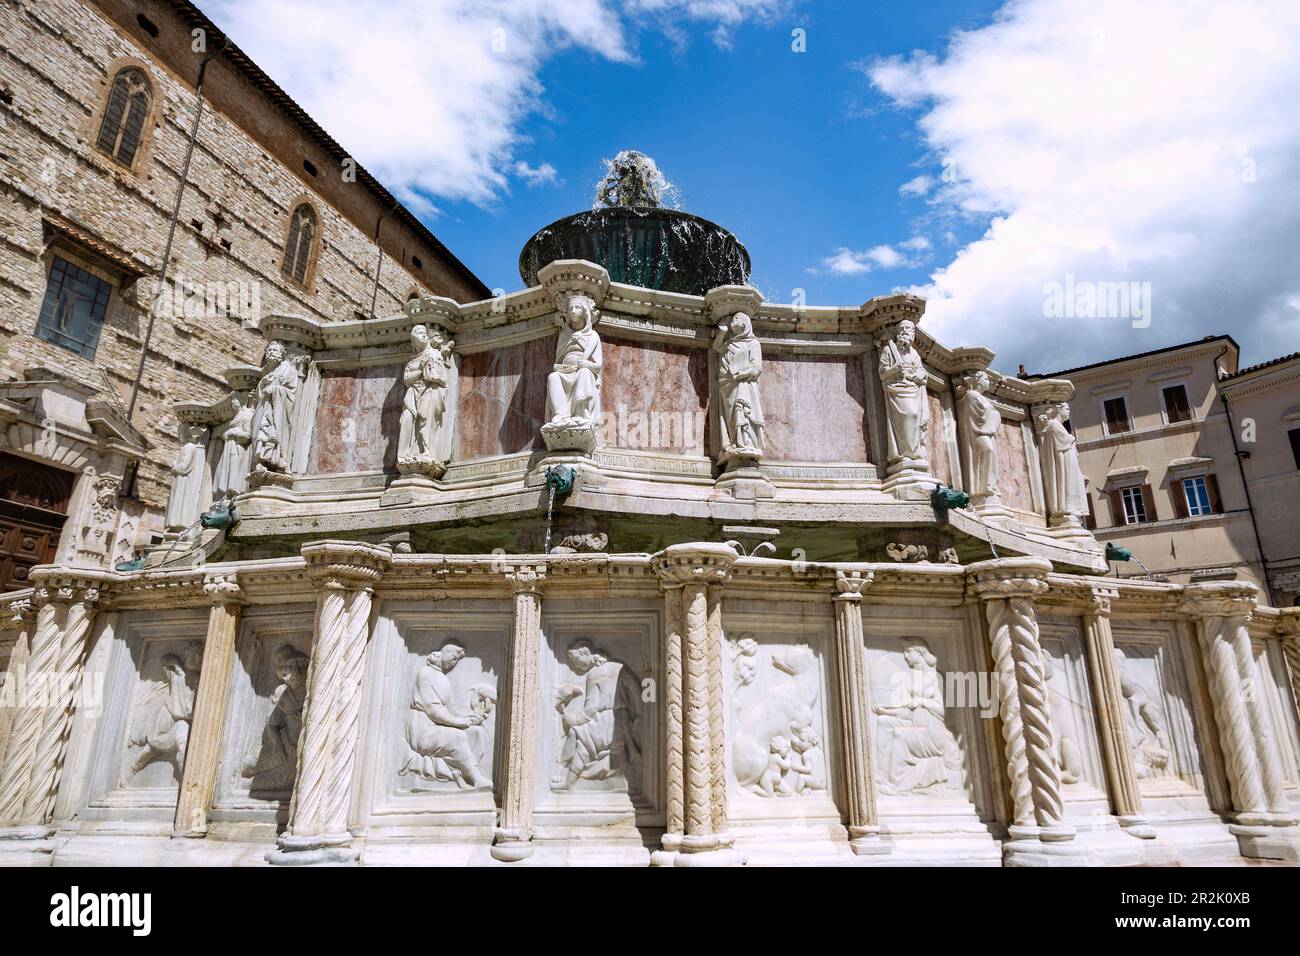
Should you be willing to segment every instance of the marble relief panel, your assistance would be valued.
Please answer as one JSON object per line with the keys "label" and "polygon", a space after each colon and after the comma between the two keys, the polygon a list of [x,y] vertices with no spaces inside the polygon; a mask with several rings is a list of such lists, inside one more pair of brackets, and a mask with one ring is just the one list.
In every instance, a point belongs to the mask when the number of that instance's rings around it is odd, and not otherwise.
{"label": "marble relief panel", "polygon": [[661,616],[657,608],[637,606],[636,602],[600,599],[577,602],[552,601],[543,618],[537,784],[539,809],[620,808],[649,812],[659,806],[662,779],[657,665]]}
{"label": "marble relief panel", "polygon": [[[1262,698],[1277,741],[1287,786],[1293,790],[1300,787],[1300,725],[1297,720],[1295,704],[1291,691],[1285,658],[1279,640],[1252,640]],[[1293,799],[1299,796],[1293,792]]]}
{"label": "marble relief panel", "polygon": [[727,746],[726,759],[729,800],[736,819],[838,818],[835,796],[838,743],[834,735],[834,703],[829,652],[833,622],[824,609],[756,601],[726,601],[724,608],[724,663]]}
{"label": "marble relief panel", "polygon": [[357,471],[396,470],[398,431],[404,395],[401,379],[403,367],[400,363],[380,366],[344,369],[327,369],[322,371],[307,471],[311,474],[331,474]]}
{"label": "marble relief panel", "polygon": [[510,602],[447,598],[439,601],[384,601],[367,658],[362,789],[361,802],[372,823],[418,825],[427,814],[492,813],[494,780],[500,752],[500,695],[504,693],[505,653],[511,627]]}
{"label": "marble relief panel", "polygon": [[540,338],[462,356],[456,422],[457,435],[455,460],[460,461],[545,448],[539,429],[545,420],[546,381],[554,363],[556,335],[548,335]]}
{"label": "marble relief panel", "polygon": [[1045,618],[1040,621],[1040,637],[1050,713],[1054,731],[1053,750],[1056,756],[1066,799],[1105,797],[1105,776],[1093,707],[1086,660],[1079,626],[1072,620]]}
{"label": "marble relief panel", "polygon": [[314,604],[246,608],[241,621],[214,801],[215,809],[286,808],[293,789],[303,720],[307,676],[311,651]]}
{"label": "marble relief panel", "polygon": [[764,417],[765,461],[867,462],[869,444],[862,356],[814,356],[772,352],[764,357],[760,386]]}
{"label": "marble relief panel", "polygon": [[1113,627],[1122,702],[1121,707],[1128,731],[1140,790],[1146,796],[1174,795],[1193,791],[1206,792],[1204,761],[1192,707],[1190,686],[1184,663],[1171,639],[1171,631],[1160,627],[1144,628],[1116,622]]}

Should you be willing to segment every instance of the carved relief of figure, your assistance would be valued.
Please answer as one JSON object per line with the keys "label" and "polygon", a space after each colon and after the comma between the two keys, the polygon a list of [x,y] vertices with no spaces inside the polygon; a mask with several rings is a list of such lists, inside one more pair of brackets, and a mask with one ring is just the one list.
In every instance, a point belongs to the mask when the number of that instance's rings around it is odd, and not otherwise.
{"label": "carved relief of figure", "polygon": [[980,504],[998,496],[998,464],[996,452],[996,440],[1002,421],[1002,416],[987,395],[991,388],[988,374],[981,370],[965,377],[958,386],[958,411],[969,442],[970,472],[970,486],[968,490],[975,504]]}
{"label": "carved relief of figure", "polygon": [[431,330],[422,324],[412,328],[411,336],[416,355],[404,366],[403,381],[406,388],[400,424],[398,451],[398,469],[403,473],[418,471],[437,477],[441,475],[450,456],[450,443],[444,441],[448,412],[448,397],[455,372],[452,343],[436,325]]}
{"label": "carved relief of figure", "polygon": [[197,521],[202,504],[201,498],[206,462],[206,429],[182,423],[180,427],[180,436],[183,443],[176,461],[171,470],[172,482],[165,514],[165,525],[168,531],[184,531]]}
{"label": "carved relief of figure", "polygon": [[455,783],[461,790],[490,786],[490,779],[479,767],[491,743],[484,727],[495,706],[496,698],[495,689],[487,685],[478,685],[473,689],[468,710],[457,706],[449,674],[465,656],[463,646],[449,641],[441,649],[430,654],[417,676],[411,699],[406,731],[409,755],[399,773],[419,776],[429,780]]}
{"label": "carved relief of figure", "polygon": [[1135,759],[1135,770],[1138,779],[1148,779],[1170,775],[1170,751],[1160,711],[1142,686],[1127,673],[1127,662],[1122,650],[1116,648],[1114,654],[1120,681],[1120,688],[1124,703],[1125,715]]}
{"label": "carved relief of figure", "polygon": [[935,656],[924,643],[918,642],[903,648],[903,658],[908,670],[894,685],[890,704],[877,704],[872,708],[879,719],[878,751],[881,756],[881,787],[886,793],[933,793],[961,786],[961,753],[955,737],[945,722],[942,686]]}
{"label": "carved relief of figure", "polygon": [[546,424],[541,428],[550,448],[578,448],[588,451],[594,446],[594,438],[601,416],[600,390],[603,361],[601,340],[594,327],[599,317],[593,298],[580,293],[561,297],[560,310],[561,329],[557,343],[554,366],[547,379]]}
{"label": "carved relief of figure", "polygon": [[560,716],[563,738],[557,762],[559,766],[553,780],[553,790],[570,790],[580,780],[605,780],[622,772],[631,789],[639,787],[641,772],[640,688],[635,678],[624,665],[585,641],[579,641],[569,648],[566,657],[570,669],[584,680],[582,684],[564,683],[556,691],[556,709]]}
{"label": "carved relief of figure", "polygon": [[[1049,700],[1049,708],[1053,739],[1053,752],[1056,756],[1062,784],[1071,784],[1079,782],[1083,776],[1083,762],[1081,752],[1071,737],[1065,733],[1060,722],[1059,709]],[[1068,696],[1056,694],[1052,687],[1052,681],[1056,671],[1052,656],[1044,652],[1042,656],[1045,683],[1048,689],[1049,697],[1056,696],[1064,697],[1066,706],[1071,705]]]}
{"label": "carved relief of figure", "polygon": [[161,658],[163,679],[145,692],[138,709],[140,715],[136,732],[131,735],[130,744],[140,749],[130,767],[130,776],[136,775],[153,762],[166,761],[172,764],[178,780],[182,773],[202,658],[202,645],[198,642],[186,643],[181,655],[167,654]]}
{"label": "carved relief of figure", "polygon": [[214,501],[226,501],[247,490],[247,480],[250,464],[250,447],[252,436],[253,407],[246,394],[235,393],[230,397],[235,410],[231,418],[217,430],[215,436],[223,442],[214,475],[212,492]]}
{"label": "carved relief of figure", "polygon": [[1079,464],[1076,438],[1066,428],[1064,423],[1071,417],[1067,403],[1050,403],[1036,409],[1035,422],[1040,445],[1046,500],[1049,513],[1054,523],[1079,524],[1081,517],[1088,512],[1083,476]]}
{"label": "carved relief of figure", "polygon": [[293,415],[299,391],[301,376],[296,362],[290,358],[283,343],[274,340],[266,348],[266,363],[275,365],[258,383],[256,394],[257,403],[253,421],[254,464],[263,466],[268,470],[286,472],[291,468]]}
{"label": "carved relief of figure", "polygon": [[272,710],[262,734],[261,750],[256,760],[242,770],[243,777],[252,779],[251,791],[287,791],[293,788],[296,771],[298,744],[302,728],[309,658],[286,643],[276,650],[274,661],[275,674],[280,683],[272,695]]}
{"label": "carved relief of figure", "polygon": [[915,325],[909,320],[903,320],[894,327],[891,337],[885,340],[880,350],[879,374],[884,389],[888,426],[888,465],[923,469],[928,467],[926,446],[930,415],[927,387],[928,374],[915,347]]}
{"label": "carved relief of figure", "polygon": [[764,422],[759,387],[762,365],[761,343],[754,334],[750,317],[743,311],[719,321],[712,345],[718,354],[718,380],[724,456],[758,457],[762,455]]}
{"label": "carved relief of figure", "polygon": [[773,653],[770,661],[772,673],[757,667],[759,644],[751,638],[742,638],[734,644],[737,727],[732,753],[737,782],[747,791],[764,797],[806,795],[827,788],[820,755],[820,738],[813,725],[821,678],[816,655],[810,647],[802,645]]}

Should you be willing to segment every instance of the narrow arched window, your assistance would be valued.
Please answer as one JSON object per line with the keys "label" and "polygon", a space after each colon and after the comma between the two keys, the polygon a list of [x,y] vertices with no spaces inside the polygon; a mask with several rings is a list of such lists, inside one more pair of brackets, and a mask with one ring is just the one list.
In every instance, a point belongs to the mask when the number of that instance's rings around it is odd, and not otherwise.
{"label": "narrow arched window", "polygon": [[141,69],[127,68],[118,72],[113,82],[97,139],[97,147],[125,166],[133,165],[141,144],[151,105],[150,83]]}
{"label": "narrow arched window", "polygon": [[315,236],[317,224],[316,214],[308,203],[302,203],[296,207],[292,214],[282,267],[283,273],[301,284],[306,283],[312,247]]}

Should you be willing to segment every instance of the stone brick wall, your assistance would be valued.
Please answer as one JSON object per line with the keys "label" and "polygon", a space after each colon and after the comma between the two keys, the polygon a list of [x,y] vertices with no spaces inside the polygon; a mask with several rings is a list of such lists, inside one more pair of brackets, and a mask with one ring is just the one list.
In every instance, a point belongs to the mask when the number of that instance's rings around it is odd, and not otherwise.
{"label": "stone brick wall", "polygon": [[[201,56],[190,51],[190,29],[170,3],[91,4],[70,0],[5,0],[0,5],[0,380],[15,380],[28,368],[45,366],[117,394],[125,407],[135,375],[195,108],[194,81]],[[263,315],[288,311],[332,321],[369,314],[378,249],[370,239],[380,209],[373,193],[325,164],[318,145],[231,64],[218,58],[208,70],[205,86],[206,103],[174,244],[169,276],[200,284],[242,283]],[[164,505],[177,446],[176,400],[216,400],[226,389],[220,374],[231,364],[260,362],[264,345],[254,314],[217,316],[197,312],[176,306],[159,317],[154,330],[133,422],[153,448],[140,470],[138,495],[151,511]],[[90,360],[34,337],[52,257],[63,250],[115,283],[96,354]],[[395,313],[414,290],[471,301],[482,289],[394,216],[383,227],[385,255],[375,313]],[[106,93],[117,68],[128,62],[144,67],[154,88],[154,110],[144,147],[129,171],[93,146]],[[280,266],[291,212],[304,197],[313,201],[319,218],[319,258],[305,287],[282,276]],[[43,221],[49,215],[64,218],[138,263],[143,276],[123,290],[117,270],[75,243],[55,242]],[[144,11],[160,32],[156,39],[135,24],[135,10]],[[307,172],[302,159],[317,154],[317,177]]]}

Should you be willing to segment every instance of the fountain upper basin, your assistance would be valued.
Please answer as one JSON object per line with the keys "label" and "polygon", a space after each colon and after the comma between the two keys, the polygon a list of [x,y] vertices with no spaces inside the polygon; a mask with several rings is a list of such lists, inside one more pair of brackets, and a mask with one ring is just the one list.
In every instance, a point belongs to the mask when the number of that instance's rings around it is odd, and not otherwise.
{"label": "fountain upper basin", "polygon": [[608,207],[585,211],[557,221],[538,231],[525,245],[519,258],[519,272],[526,286],[538,286],[538,271],[550,262],[567,259],[585,259],[607,268],[612,281],[659,290],[700,296],[719,285],[747,285],[750,273],[750,256],[735,235],[712,222],[688,213],[659,207]]}

